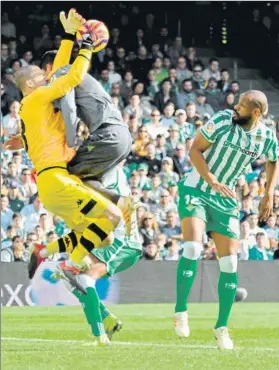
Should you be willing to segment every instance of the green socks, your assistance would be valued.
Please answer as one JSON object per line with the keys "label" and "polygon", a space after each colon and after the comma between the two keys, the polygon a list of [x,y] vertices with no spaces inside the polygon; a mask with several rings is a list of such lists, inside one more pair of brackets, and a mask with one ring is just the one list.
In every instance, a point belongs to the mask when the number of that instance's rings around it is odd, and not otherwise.
{"label": "green socks", "polygon": [[223,327],[227,327],[228,321],[232,306],[234,302],[238,283],[238,277],[237,273],[231,273],[221,272],[220,274],[218,287],[219,303],[219,313],[217,322],[215,328]]}
{"label": "green socks", "polygon": [[176,291],[176,301],[175,312],[182,312],[187,311],[187,300],[196,275],[197,265],[198,259],[188,259],[182,256],[179,261],[177,270]]}
{"label": "green socks", "polygon": [[98,337],[105,333],[101,311],[100,302],[98,295],[94,286],[86,287],[87,294],[85,295],[81,294],[80,292],[75,289],[73,293],[79,300],[83,307],[84,312],[88,323],[91,327],[92,333],[95,337]]}

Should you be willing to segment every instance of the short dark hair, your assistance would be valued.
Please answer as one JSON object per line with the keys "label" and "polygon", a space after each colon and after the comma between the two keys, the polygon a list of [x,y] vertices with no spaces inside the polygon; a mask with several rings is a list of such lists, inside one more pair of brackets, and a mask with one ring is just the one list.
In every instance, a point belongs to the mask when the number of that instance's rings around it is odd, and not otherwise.
{"label": "short dark hair", "polygon": [[19,235],[14,236],[12,239],[13,244],[14,242],[17,238],[19,238],[21,239],[21,236]]}
{"label": "short dark hair", "polygon": [[233,84],[238,84],[239,86],[239,82],[236,80],[234,80],[230,83]]}
{"label": "short dark hair", "polygon": [[14,213],[12,217],[13,221],[16,217],[23,217],[18,213]]}
{"label": "short dark hair", "polygon": [[221,73],[226,72],[230,73],[229,72],[228,69],[224,68],[222,70],[221,68]]}
{"label": "short dark hair", "polygon": [[256,239],[260,236],[265,236],[265,233],[262,232],[258,232],[256,235]]}
{"label": "short dark hair", "polygon": [[47,214],[46,213],[42,213],[40,216],[40,220],[43,216],[47,216]]}
{"label": "short dark hair", "polygon": [[212,57],[209,61],[209,65],[210,64],[213,62],[219,62],[219,61],[215,56],[213,59]]}
{"label": "short dark hair", "polygon": [[53,65],[54,61],[55,58],[57,54],[57,50],[50,50],[43,54],[43,56],[41,58],[41,68],[43,69],[47,68],[45,67],[50,64]]}

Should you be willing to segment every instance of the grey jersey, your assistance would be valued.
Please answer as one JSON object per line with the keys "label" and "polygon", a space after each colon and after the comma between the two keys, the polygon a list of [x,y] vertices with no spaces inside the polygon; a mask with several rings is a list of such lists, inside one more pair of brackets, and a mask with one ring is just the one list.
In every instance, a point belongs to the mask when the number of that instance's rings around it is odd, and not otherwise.
{"label": "grey jersey", "polygon": [[[68,145],[72,147],[75,146],[77,123],[81,120],[88,126],[91,134],[95,132],[102,124],[119,125],[124,125],[124,123],[120,112],[116,106],[114,105],[110,96],[104,89],[98,81],[87,73],[81,84],[62,98],[54,102],[55,106],[61,110],[66,126],[66,136]],[[70,66],[64,66],[54,73],[51,80],[53,80],[69,72]]]}

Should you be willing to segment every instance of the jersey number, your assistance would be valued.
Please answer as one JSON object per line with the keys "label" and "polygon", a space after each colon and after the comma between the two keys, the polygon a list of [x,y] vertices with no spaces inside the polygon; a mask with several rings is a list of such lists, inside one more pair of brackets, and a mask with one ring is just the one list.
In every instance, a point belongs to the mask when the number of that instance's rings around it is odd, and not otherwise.
{"label": "jersey number", "polygon": [[21,135],[23,140],[26,152],[28,152],[28,146],[27,139],[25,135],[25,125],[22,119],[21,120],[21,125],[22,131]]}

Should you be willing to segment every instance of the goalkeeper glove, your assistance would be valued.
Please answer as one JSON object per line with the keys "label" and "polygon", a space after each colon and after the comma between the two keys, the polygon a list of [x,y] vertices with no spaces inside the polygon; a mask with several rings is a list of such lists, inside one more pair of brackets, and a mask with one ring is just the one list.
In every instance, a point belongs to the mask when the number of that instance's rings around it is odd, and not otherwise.
{"label": "goalkeeper glove", "polygon": [[75,35],[79,28],[85,23],[85,19],[79,14],[77,13],[75,9],[71,8],[69,12],[67,18],[66,17],[65,12],[60,12],[60,20],[66,33],[73,35]]}

